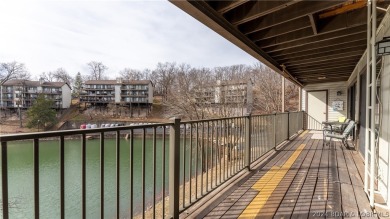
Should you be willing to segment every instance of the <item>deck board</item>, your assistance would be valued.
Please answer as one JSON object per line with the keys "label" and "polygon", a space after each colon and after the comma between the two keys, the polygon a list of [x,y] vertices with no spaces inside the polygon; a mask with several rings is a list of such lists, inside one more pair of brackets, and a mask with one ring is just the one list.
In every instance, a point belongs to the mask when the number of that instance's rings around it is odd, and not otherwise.
{"label": "deck board", "polygon": [[344,153],[344,150],[342,146],[338,143],[337,144],[335,148],[337,153],[337,156],[340,182],[341,184],[342,206],[342,213],[345,217],[352,218],[361,218],[357,216],[358,211],[358,207],[356,201],[356,199],[352,185],[350,174],[348,170],[347,163],[345,157],[345,155],[349,155]]}
{"label": "deck board", "polygon": [[301,166],[294,180],[290,186],[286,194],[274,216],[274,218],[289,218],[292,214],[298,198],[301,191],[307,175],[308,173],[308,169],[309,169],[314,157],[314,155],[317,149],[317,145],[312,142],[310,142],[310,146],[308,147],[308,151],[306,157],[303,161]]}
{"label": "deck board", "polygon": [[320,140],[316,139],[313,144],[316,144],[316,147],[314,157],[313,155],[313,160],[308,170],[308,173],[300,193],[296,204],[293,211],[291,218],[293,219],[308,218],[309,216],[309,211],[317,180],[317,178],[318,170],[322,154],[322,148],[321,150],[322,145],[320,145]]}
{"label": "deck board", "polygon": [[[320,163],[318,171],[317,180],[315,187],[315,191],[313,196],[312,197],[309,216],[312,218],[322,218],[324,217],[320,215],[324,215],[326,211],[326,204],[328,193],[328,172],[329,147],[322,147],[322,154]],[[321,139],[320,144],[323,145]]]}
{"label": "deck board", "polygon": [[[368,200],[363,190],[362,173],[362,159],[356,151],[346,149],[341,143],[336,141],[329,145],[323,145],[322,139],[315,138],[312,132],[295,139],[279,151],[276,156],[260,169],[249,179],[240,186],[209,212],[205,218],[238,218],[249,205],[256,205],[257,202],[252,202],[259,193],[265,189],[272,188],[270,195],[265,198],[256,213],[258,218],[338,218],[342,216],[350,218],[376,218],[369,206]],[[299,147],[302,144],[306,144],[289,164],[286,170],[282,168]],[[259,182],[265,183],[263,188],[258,186]],[[368,215],[358,215],[362,212]],[[284,170],[283,174],[277,173]]]}
{"label": "deck board", "polygon": [[[302,138],[298,138],[288,145],[281,151],[279,153],[275,158],[271,160],[260,170],[252,177],[231,194],[222,202],[208,214],[205,218],[209,218],[217,216],[224,218],[228,218],[235,215],[235,216],[239,215],[258,193],[257,191],[250,191],[250,189],[253,185],[258,180],[274,166],[280,166],[280,160],[284,160],[290,156],[298,145],[303,142],[305,138],[310,138],[310,135],[306,135]],[[234,209],[232,207],[235,205]]]}
{"label": "deck board", "polygon": [[338,171],[337,154],[335,149],[336,145],[332,144],[334,145],[329,146],[329,164],[328,171],[329,169],[328,188],[328,196],[326,206],[326,212],[328,212],[326,216],[326,218],[340,218],[336,216],[331,214],[330,212],[341,212],[342,210],[341,193],[341,189]]}

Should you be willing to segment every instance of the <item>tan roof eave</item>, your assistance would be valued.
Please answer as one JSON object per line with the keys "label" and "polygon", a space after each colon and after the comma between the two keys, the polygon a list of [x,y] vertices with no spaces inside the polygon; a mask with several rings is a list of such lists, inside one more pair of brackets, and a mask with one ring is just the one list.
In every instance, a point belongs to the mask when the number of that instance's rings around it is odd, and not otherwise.
{"label": "tan roof eave", "polygon": [[257,51],[256,51],[234,35],[225,28],[216,22],[208,16],[187,1],[179,0],[170,0],[170,2],[199,21],[207,26],[243,50],[261,62],[276,72],[287,78],[287,79],[301,87],[303,87],[302,83],[297,80],[287,71],[283,72],[282,67],[275,62],[271,64],[270,57],[265,58],[266,54],[262,55]]}

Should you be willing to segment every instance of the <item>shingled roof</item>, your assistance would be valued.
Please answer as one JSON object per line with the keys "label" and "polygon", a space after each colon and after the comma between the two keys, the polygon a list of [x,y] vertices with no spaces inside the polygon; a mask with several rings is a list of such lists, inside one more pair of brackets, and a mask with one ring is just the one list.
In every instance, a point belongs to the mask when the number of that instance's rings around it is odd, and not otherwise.
{"label": "shingled roof", "polygon": [[60,88],[64,85],[66,84],[70,87],[66,82],[43,82],[41,85],[40,81],[33,81],[21,79],[13,79],[15,80],[10,80],[4,83],[3,85],[6,86],[29,86],[36,87],[40,86],[45,87],[56,87]]}

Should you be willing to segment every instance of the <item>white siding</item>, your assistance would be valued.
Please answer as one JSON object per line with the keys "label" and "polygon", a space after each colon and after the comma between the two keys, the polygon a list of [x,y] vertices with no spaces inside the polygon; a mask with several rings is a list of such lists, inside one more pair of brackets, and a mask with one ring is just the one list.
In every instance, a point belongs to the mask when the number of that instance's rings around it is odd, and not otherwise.
{"label": "white siding", "polygon": [[63,85],[61,89],[62,91],[62,108],[69,108],[71,104],[71,91],[70,87],[66,84],[64,85]]}
{"label": "white siding", "polygon": [[116,86],[115,84],[115,103],[120,103],[121,99],[121,84],[117,84]]}
{"label": "white siding", "polygon": [[151,82],[148,84],[148,103],[154,104],[153,103],[153,86]]}
{"label": "white siding", "polygon": [[[381,194],[385,200],[388,206],[390,206],[390,170],[389,166],[390,158],[390,149],[389,151],[390,143],[390,104],[390,56],[383,56],[383,62],[384,62],[382,71],[381,76],[381,94],[380,94],[382,106],[382,114],[380,131],[379,144],[378,153],[379,151],[378,168],[378,189]],[[390,34],[390,19],[386,19],[386,23],[383,27],[384,35],[387,36]]]}
{"label": "white siding", "polygon": [[[338,120],[338,118],[342,116],[347,117],[347,87],[346,82],[336,82],[332,83],[325,83],[311,84],[304,87],[302,91],[302,109],[306,111],[307,111],[306,106],[306,92],[308,91],[323,90],[327,90],[328,92],[328,120],[331,121]],[[344,104],[343,110],[339,111],[334,110],[332,107],[332,102],[337,100],[339,100],[343,101],[343,106]],[[339,96],[337,96],[337,91],[341,91],[343,93]]]}

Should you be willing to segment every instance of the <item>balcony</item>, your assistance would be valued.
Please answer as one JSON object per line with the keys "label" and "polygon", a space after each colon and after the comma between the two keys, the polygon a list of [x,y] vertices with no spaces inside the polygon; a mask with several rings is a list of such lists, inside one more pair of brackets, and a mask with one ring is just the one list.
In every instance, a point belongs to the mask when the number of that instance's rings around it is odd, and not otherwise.
{"label": "balcony", "polygon": [[[297,133],[303,126],[303,112],[298,112],[273,115],[264,115],[184,122],[177,120],[167,123],[133,126],[49,132],[1,136],[2,158],[2,189],[4,214],[11,217],[14,212],[10,211],[8,203],[13,200],[14,189],[31,188],[35,197],[25,201],[34,204],[35,213],[43,217],[53,211],[45,208],[44,203],[52,205],[59,195],[59,214],[64,215],[66,207],[72,202],[65,202],[66,195],[74,192],[79,189],[75,187],[68,187],[64,191],[64,186],[72,180],[80,185],[81,193],[80,199],[72,201],[81,207],[81,215],[87,214],[86,201],[92,201],[96,204],[100,203],[101,207],[97,213],[111,218],[116,214],[126,214],[130,212],[127,216],[131,218],[137,215],[150,217],[153,211],[146,209],[162,210],[161,214],[172,213],[164,210],[168,205],[175,206],[175,210],[184,211],[183,206],[192,206],[197,201],[188,199],[195,191],[198,198],[205,196],[235,175],[243,171],[250,165],[276,146]],[[19,147],[28,147],[32,144],[34,153],[33,172],[32,176],[25,175],[15,186],[13,180],[14,170],[12,166],[8,166],[8,159],[13,160],[15,156],[23,156],[14,150],[14,143],[24,145]],[[50,192],[39,185],[44,186],[51,171],[41,171],[47,168],[45,153],[54,142],[59,142],[59,157],[53,158],[59,160],[59,165],[52,166],[54,173],[56,167],[59,172],[59,180],[56,188],[58,192]],[[100,171],[97,187],[100,191],[99,195],[92,198],[90,193],[86,193],[91,178],[87,177],[87,171]],[[95,161],[97,165],[87,162],[86,146],[90,150],[96,147],[96,152],[100,151],[99,159]],[[116,185],[111,196],[107,196],[103,191],[107,188],[105,182]],[[67,154],[71,148],[81,152],[75,158]],[[80,178],[65,174],[66,170],[76,174],[81,173]],[[130,209],[121,209],[121,203],[130,203]],[[196,181],[206,186],[201,190],[193,183]],[[169,201],[164,201],[169,187]],[[87,140],[87,136],[91,136],[100,140]],[[80,138],[82,143],[74,142],[73,138]],[[186,198],[179,202],[179,193]],[[76,212],[66,212],[70,218]],[[106,212],[108,205],[115,208]],[[130,136],[130,140],[124,140],[125,135]],[[129,194],[124,199],[119,197],[124,194]],[[169,174],[161,165],[170,169]],[[80,158],[82,163],[73,161]],[[123,160],[130,165],[122,165]],[[110,201],[113,194],[115,202]],[[117,157],[108,155],[117,153]],[[204,158],[198,153],[205,153]],[[20,168],[27,164],[22,162]],[[123,177],[131,177],[123,181]],[[22,207],[23,211],[29,208]],[[70,160],[66,162],[65,157]],[[185,150],[181,149],[184,145]]]}
{"label": "balcony", "polygon": [[149,94],[132,94],[126,93],[128,94],[124,93],[121,93],[121,96],[124,97],[146,97],[147,99],[148,95]]}
{"label": "balcony", "polygon": [[110,103],[116,101],[113,99],[109,100],[93,99],[86,99],[82,98],[81,97],[80,102],[84,102],[97,103]]}
{"label": "balcony", "polygon": [[85,87],[86,88],[82,88],[87,91],[89,90],[92,91],[113,91],[114,89],[114,87],[108,88],[93,88],[89,87],[91,88]]}
{"label": "balcony", "polygon": [[121,90],[124,91],[130,90],[135,91],[137,90],[142,91],[146,91],[150,88],[146,87],[145,88],[139,87],[121,87]]}
{"label": "balcony", "polygon": [[53,94],[60,94],[63,92],[60,90],[42,90],[42,92],[41,93],[50,95]]}

